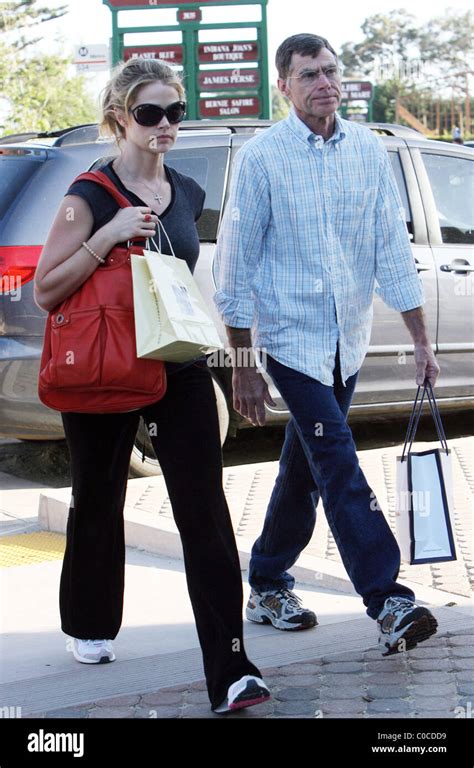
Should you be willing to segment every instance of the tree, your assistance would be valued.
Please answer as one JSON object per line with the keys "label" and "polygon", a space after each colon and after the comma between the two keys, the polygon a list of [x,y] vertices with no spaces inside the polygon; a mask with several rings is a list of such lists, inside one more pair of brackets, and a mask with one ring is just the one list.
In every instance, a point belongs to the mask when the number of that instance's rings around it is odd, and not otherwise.
{"label": "tree", "polygon": [[271,90],[272,104],[272,119],[276,121],[284,119],[288,116],[290,109],[290,103],[288,99],[286,99],[276,86],[272,86]]}
{"label": "tree", "polygon": [[34,131],[45,131],[97,120],[97,108],[87,91],[83,77],[68,77],[69,59],[56,55],[34,55],[31,51],[37,39],[26,38],[25,34],[31,28],[64,15],[66,8],[52,10],[36,5],[37,0],[27,0],[23,2],[0,2],[0,28],[8,42],[0,41],[0,86],[2,97],[2,108],[0,129],[3,134]]}
{"label": "tree", "polygon": [[415,24],[415,17],[406,11],[402,9],[392,11],[385,15],[380,13],[369,17],[360,25],[365,37],[361,43],[345,43],[342,47],[341,60],[344,66],[344,75],[350,77],[364,75],[373,75],[375,70],[383,70],[387,63],[392,61],[394,54],[403,59],[412,54],[418,38],[418,30]]}
{"label": "tree", "polygon": [[396,78],[408,81],[420,81],[460,70],[472,69],[474,64],[473,50],[474,46],[474,16],[471,11],[463,12],[450,9],[444,15],[432,19],[422,26],[418,26],[413,15],[400,8],[387,14],[376,14],[366,19],[360,28],[366,37],[359,43],[345,43],[342,47],[341,60],[344,66],[344,76],[351,77],[364,75],[376,80]]}
{"label": "tree", "polygon": [[55,56],[39,56],[19,63],[14,77],[10,81],[8,91],[8,100],[12,111],[6,125],[6,133],[19,133],[31,131],[48,131],[74,125],[95,122],[98,118],[97,109],[86,90],[83,78],[79,77],[66,78],[66,72],[69,65],[68,60]]}
{"label": "tree", "polygon": [[[434,126],[441,130],[440,111],[444,102],[452,99],[455,91],[457,105],[450,108],[450,116],[444,128],[454,119],[454,110],[463,110],[462,98],[467,97],[468,75],[474,68],[474,14],[470,11],[456,11],[450,8],[441,16],[436,17],[420,26],[414,16],[402,9],[385,14],[376,14],[367,18],[361,26],[365,38],[358,43],[348,42],[342,46],[341,60],[345,77],[369,77],[375,85],[373,108],[374,120],[391,121],[395,120],[395,104],[397,96],[403,96],[403,105],[427,127]],[[467,126],[469,122],[469,108],[465,105]]]}
{"label": "tree", "polygon": [[419,33],[419,45],[421,57],[424,61],[432,63],[441,70],[441,74],[446,75],[449,70],[454,72],[467,69],[474,69],[474,15],[472,11],[462,12],[455,12],[451,10],[443,15],[430,20]]}
{"label": "tree", "polygon": [[13,44],[15,48],[20,49],[33,45],[42,38],[28,39],[23,35],[25,31],[44,22],[59,18],[67,13],[67,6],[62,6],[56,9],[51,9],[43,6],[37,7],[37,0],[10,0],[0,2],[0,33],[7,34],[15,38]]}

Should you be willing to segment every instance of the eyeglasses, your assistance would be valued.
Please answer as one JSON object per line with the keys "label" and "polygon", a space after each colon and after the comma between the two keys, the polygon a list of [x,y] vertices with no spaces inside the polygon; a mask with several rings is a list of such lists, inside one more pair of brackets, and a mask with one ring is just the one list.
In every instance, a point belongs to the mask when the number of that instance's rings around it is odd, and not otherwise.
{"label": "eyeglasses", "polygon": [[332,65],[319,70],[305,70],[297,76],[291,76],[287,79],[299,79],[304,86],[314,85],[323,74],[330,82],[338,79],[340,72],[338,65]]}
{"label": "eyeglasses", "polygon": [[144,103],[139,105],[134,108],[129,110],[132,114],[135,120],[139,125],[149,127],[154,126],[159,124],[165,115],[171,125],[177,124],[184,120],[186,113],[186,103],[183,101],[177,101],[164,108],[155,104]]}

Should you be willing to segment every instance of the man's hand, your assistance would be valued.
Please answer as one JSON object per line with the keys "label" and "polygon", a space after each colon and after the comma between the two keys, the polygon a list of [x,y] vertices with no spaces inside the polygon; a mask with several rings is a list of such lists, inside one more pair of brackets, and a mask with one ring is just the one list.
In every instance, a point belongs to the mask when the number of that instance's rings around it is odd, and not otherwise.
{"label": "man's hand", "polygon": [[267,384],[262,376],[254,366],[249,367],[236,367],[233,371],[233,403],[234,409],[255,426],[264,426],[266,421],[264,403],[275,406],[276,404],[271,397],[268,388]]}
{"label": "man's hand", "polygon": [[402,316],[414,342],[414,350],[416,366],[416,381],[417,385],[422,386],[426,378],[428,378],[433,388],[440,372],[440,368],[437,362],[429,341],[423,309],[421,306],[412,310],[402,312]]}
{"label": "man's hand", "polygon": [[422,386],[427,377],[434,388],[438,376],[440,372],[440,368],[437,362],[434,354],[429,343],[415,343],[414,351],[416,366],[416,384]]}

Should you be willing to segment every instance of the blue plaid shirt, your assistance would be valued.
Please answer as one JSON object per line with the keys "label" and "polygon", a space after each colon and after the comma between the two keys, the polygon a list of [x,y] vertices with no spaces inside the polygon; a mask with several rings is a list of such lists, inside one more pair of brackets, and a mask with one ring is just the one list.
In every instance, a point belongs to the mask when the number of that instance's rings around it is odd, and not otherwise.
{"label": "blue plaid shirt", "polygon": [[413,258],[401,202],[388,155],[382,143],[369,129],[336,116],[335,132],[326,142],[310,130],[292,110],[289,116],[245,143],[235,158],[230,193],[218,240],[214,269],[217,288],[214,300],[227,326],[252,329],[253,344],[286,366],[304,373],[327,385],[332,385],[337,342],[339,348],[343,384],[360,369],[370,341],[374,287],[386,304],[400,312],[418,307],[424,303],[423,289]]}

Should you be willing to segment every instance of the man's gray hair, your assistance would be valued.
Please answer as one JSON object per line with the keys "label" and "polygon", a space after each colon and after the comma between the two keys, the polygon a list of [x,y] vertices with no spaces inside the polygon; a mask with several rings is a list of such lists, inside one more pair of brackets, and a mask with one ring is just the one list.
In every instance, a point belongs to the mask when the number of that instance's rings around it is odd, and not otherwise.
{"label": "man's gray hair", "polygon": [[279,77],[285,79],[289,76],[291,65],[292,57],[294,53],[306,56],[316,57],[320,52],[324,48],[328,49],[337,58],[337,54],[326,39],[317,35],[306,33],[301,33],[289,37],[282,42],[277,51],[275,61]]}

